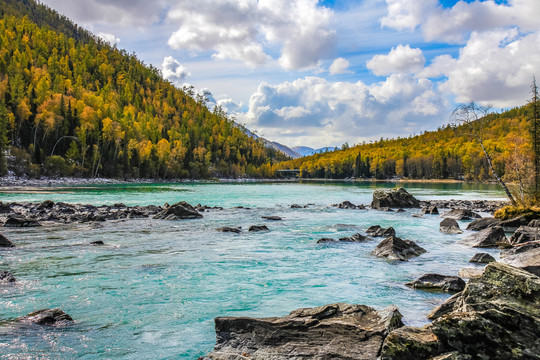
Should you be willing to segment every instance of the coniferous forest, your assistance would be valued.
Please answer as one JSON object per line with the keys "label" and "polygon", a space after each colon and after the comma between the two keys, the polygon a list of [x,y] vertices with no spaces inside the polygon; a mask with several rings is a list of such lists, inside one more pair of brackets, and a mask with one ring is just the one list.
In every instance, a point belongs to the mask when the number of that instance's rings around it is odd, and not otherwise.
{"label": "coniferous forest", "polygon": [[0,172],[5,175],[7,164],[16,175],[30,175],[132,178],[196,178],[249,176],[254,177],[274,177],[277,161],[287,159],[281,153],[266,147],[258,140],[246,134],[244,129],[233,121],[218,107],[211,112],[206,105],[204,96],[195,95],[191,89],[180,90],[164,79],[158,69],[144,64],[134,55],[109,45],[45,6],[30,0],[7,0],[0,4],[0,152]]}

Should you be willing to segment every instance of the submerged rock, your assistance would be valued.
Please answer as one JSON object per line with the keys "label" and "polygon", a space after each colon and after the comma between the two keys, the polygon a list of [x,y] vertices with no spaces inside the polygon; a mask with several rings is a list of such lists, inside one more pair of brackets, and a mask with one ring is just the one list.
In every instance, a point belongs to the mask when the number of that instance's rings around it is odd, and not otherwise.
{"label": "submerged rock", "polygon": [[459,242],[474,247],[479,247],[486,248],[495,247],[504,248],[510,246],[510,243],[502,227],[497,226],[495,227],[490,227],[473,234],[472,234]]}
{"label": "submerged rock", "polygon": [[14,276],[8,271],[0,271],[0,283],[11,283],[16,282],[16,280]]}
{"label": "submerged rock", "polygon": [[465,229],[469,230],[474,231],[479,231],[488,228],[488,227],[499,226],[501,222],[501,220],[490,217],[485,217],[487,218],[483,218],[475,220],[468,224],[467,228]]}
{"label": "submerged rock", "polygon": [[320,244],[322,243],[326,243],[337,242],[337,240],[332,238],[322,238],[320,239],[316,242]]}
{"label": "submerged rock", "polygon": [[393,236],[391,236],[383,240],[370,254],[380,257],[386,258],[390,260],[396,260],[405,261],[412,257],[418,256],[427,251],[410,240],[406,240]]}
{"label": "submerged rock", "polygon": [[378,225],[373,225],[375,226],[371,226],[366,230],[366,234],[373,237],[387,237],[394,236],[396,235],[395,228],[391,227],[385,229]]}
{"label": "submerged rock", "polygon": [[280,217],[278,216],[264,216],[260,217],[266,220],[273,221],[279,221],[284,220]]}
{"label": "submerged rock", "polygon": [[406,286],[417,289],[432,290],[437,290],[449,292],[458,292],[463,290],[465,286],[465,282],[460,278],[456,276],[449,276],[431,273],[423,275],[415,281],[407,283]]}
{"label": "submerged rock", "polygon": [[375,209],[384,208],[420,208],[420,203],[414,196],[409,193],[403,188],[396,188],[392,189],[376,189],[373,194],[373,200],[370,206]]}
{"label": "submerged rock", "polygon": [[459,225],[455,219],[450,218],[446,218],[441,221],[440,226],[440,231],[444,233],[453,234],[460,234],[463,232],[460,228]]}
{"label": "submerged rock", "polygon": [[253,225],[249,227],[248,231],[251,232],[269,231],[269,228],[265,225]]}
{"label": "submerged rock", "polygon": [[442,215],[446,218],[450,218],[456,220],[469,220],[478,219],[482,217],[478,214],[470,210],[466,209],[454,209]]}
{"label": "submerged rock", "polygon": [[338,303],[314,308],[298,309],[283,317],[259,318],[237,317],[219,317],[215,319],[216,331],[216,347],[205,359],[217,360],[250,359],[297,360],[320,359],[369,360],[378,358],[384,339],[390,331],[402,326],[401,315],[396,307],[391,306],[381,311],[377,311],[367,306]]}
{"label": "submerged rock", "polygon": [[0,248],[8,248],[15,247],[15,245],[3,235],[1,233],[0,236]]}
{"label": "submerged rock", "polygon": [[99,240],[95,241],[90,242],[91,245],[97,245],[95,246],[105,245],[103,241]]}
{"label": "submerged rock", "polygon": [[12,215],[8,217],[3,226],[6,227],[34,227],[41,226],[38,221],[19,215]]}
{"label": "submerged rock", "polygon": [[241,228],[223,227],[219,227],[221,228],[217,228],[216,231],[221,232],[228,232],[237,233],[241,233]]}
{"label": "submerged rock", "polygon": [[32,323],[40,325],[51,326],[61,326],[70,325],[74,323],[73,319],[67,314],[63,311],[59,309],[43,309],[31,313],[26,316],[19,318],[18,321],[25,323]]}
{"label": "submerged rock", "polygon": [[496,261],[494,257],[487,253],[477,253],[468,261],[471,263],[478,263],[485,264]]}
{"label": "submerged rock", "polygon": [[163,210],[156,214],[153,218],[156,219],[174,220],[181,219],[197,219],[203,217],[196,209],[185,201],[182,201],[164,208]]}

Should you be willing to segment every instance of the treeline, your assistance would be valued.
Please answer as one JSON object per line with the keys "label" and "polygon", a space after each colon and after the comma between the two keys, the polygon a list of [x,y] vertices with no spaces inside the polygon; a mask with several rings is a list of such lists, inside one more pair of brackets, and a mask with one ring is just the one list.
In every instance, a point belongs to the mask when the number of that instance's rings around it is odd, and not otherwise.
{"label": "treeline", "polygon": [[[466,127],[448,125],[437,130],[406,138],[385,139],[348,148],[344,146],[342,150],[324,153],[285,162],[281,166],[290,169],[300,169],[300,176],[304,178],[322,178],[341,179],[354,177],[363,178],[389,179],[394,177],[416,179],[456,179],[472,181],[484,181],[492,178],[486,159],[478,143],[470,135]],[[495,170],[502,176],[511,181],[515,180],[516,171],[522,171],[525,164],[530,163],[531,151],[531,144],[529,132],[529,121],[532,104],[497,114],[488,115],[483,130],[484,142],[493,159]]]}
{"label": "treeline", "polygon": [[[178,89],[164,79],[158,69],[145,65],[133,55],[102,42],[49,9],[32,1],[3,1],[0,10],[5,15],[0,22],[0,154],[8,153],[7,159],[12,171],[19,175],[33,175],[135,178],[185,178],[236,177],[247,175],[253,177],[274,177],[276,162],[287,159],[283,155],[245,134],[245,130],[230,120],[218,107],[212,112],[206,107],[204,97]],[[40,28],[31,18],[50,24]],[[27,17],[8,15],[26,12]],[[5,173],[5,168],[0,160],[0,172]]]}

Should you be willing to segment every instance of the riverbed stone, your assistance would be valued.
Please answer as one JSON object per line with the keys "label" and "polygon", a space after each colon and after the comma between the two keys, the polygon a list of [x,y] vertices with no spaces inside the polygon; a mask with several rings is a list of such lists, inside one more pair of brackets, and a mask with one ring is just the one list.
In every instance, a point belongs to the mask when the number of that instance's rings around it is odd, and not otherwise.
{"label": "riverbed stone", "polygon": [[540,247],[535,247],[523,248],[522,251],[516,252],[512,254],[507,253],[503,255],[501,253],[501,258],[500,262],[525,270],[536,275],[540,277]]}
{"label": "riverbed stone", "polygon": [[536,241],[540,239],[540,228],[536,227],[524,226],[520,226],[512,235],[509,240],[512,245],[522,244],[527,242]]}
{"label": "riverbed stone", "polygon": [[465,282],[457,276],[451,276],[431,273],[422,275],[420,278],[406,284],[406,286],[416,289],[431,290],[435,290],[449,292],[459,292],[463,290],[465,286]]}
{"label": "riverbed stone", "polygon": [[280,217],[278,216],[263,216],[260,218],[262,218],[269,221],[279,221],[284,220]]}
{"label": "riverbed stone", "polygon": [[482,217],[478,214],[470,210],[466,209],[453,209],[448,212],[444,213],[442,216],[445,218],[450,218],[456,220],[472,220],[481,218]]}
{"label": "riverbed stone", "polygon": [[241,228],[225,227],[219,227],[221,228],[217,228],[216,231],[221,232],[242,233],[240,232],[242,232]]}
{"label": "riverbed stone", "polygon": [[203,217],[196,209],[185,201],[182,201],[166,207],[164,206],[163,210],[156,214],[153,218],[156,219],[174,220],[183,219],[198,219]]}
{"label": "riverbed stone", "polygon": [[439,228],[441,232],[449,234],[460,234],[464,231],[461,230],[457,221],[451,218],[446,218],[441,221]]}
{"label": "riverbed stone", "polygon": [[16,280],[12,273],[8,271],[0,271],[0,283],[12,283],[16,282]]}
{"label": "riverbed stone", "polygon": [[63,326],[70,325],[74,323],[73,318],[60,309],[43,309],[31,313],[17,320],[23,323],[30,323],[47,326]]}
{"label": "riverbed stone", "polygon": [[352,203],[349,201],[344,201],[338,205],[338,208],[343,209],[357,209],[357,206]]}
{"label": "riverbed stone", "polygon": [[367,236],[362,235],[358,233],[355,234],[349,237],[343,237],[339,239],[339,241],[346,242],[364,242],[369,240],[371,239]]}
{"label": "riverbed stone", "polygon": [[395,229],[392,227],[386,228],[382,228],[382,227],[378,225],[373,225],[375,226],[371,226],[366,230],[366,234],[373,237],[384,237],[395,236],[396,234]]}
{"label": "riverbed stone", "polygon": [[511,245],[502,227],[498,226],[490,227],[473,234],[471,234],[459,242],[473,247],[488,248],[495,248],[493,247],[503,248],[511,246]]}
{"label": "riverbed stone", "polygon": [[411,240],[407,240],[399,238],[394,236],[390,236],[382,241],[370,254],[380,257],[386,258],[390,260],[394,260],[407,261],[409,258],[414,257],[426,252],[426,250],[419,246]]}
{"label": "riverbed stone", "polygon": [[466,230],[477,231],[483,230],[489,227],[498,226],[500,225],[501,221],[501,220],[491,217],[485,217],[487,218],[482,218],[475,220],[468,224]]}
{"label": "riverbed stone", "polygon": [[477,253],[468,261],[471,263],[478,263],[485,264],[496,261],[496,260],[494,257],[487,253]]}
{"label": "riverbed stone", "polygon": [[249,227],[248,231],[250,232],[254,232],[269,231],[269,228],[265,225],[253,225]]}
{"label": "riverbed stone", "polygon": [[396,307],[392,306],[380,311],[364,305],[353,305],[342,303],[337,303],[314,308],[298,309],[283,317],[259,318],[237,317],[219,317],[215,319],[216,331],[216,347],[205,359],[218,360],[247,359],[297,360],[320,359],[371,360],[378,357],[384,340],[389,332],[402,326],[401,315]]}
{"label": "riverbed stone", "polygon": [[372,209],[389,208],[420,208],[420,203],[414,196],[409,193],[403,188],[395,188],[393,189],[376,189],[373,193],[373,199],[371,205]]}
{"label": "riverbed stone", "polygon": [[3,235],[1,233],[0,236],[0,248],[10,248],[15,247],[15,245]]}
{"label": "riverbed stone", "polygon": [[438,208],[435,206],[430,206],[422,209],[422,213],[425,214],[438,215],[439,213]]}

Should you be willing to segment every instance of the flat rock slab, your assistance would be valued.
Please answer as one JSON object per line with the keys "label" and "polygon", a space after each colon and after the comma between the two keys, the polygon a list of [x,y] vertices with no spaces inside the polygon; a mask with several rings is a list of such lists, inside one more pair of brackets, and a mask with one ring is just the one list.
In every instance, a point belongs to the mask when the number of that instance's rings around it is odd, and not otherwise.
{"label": "flat rock slab", "polygon": [[465,287],[466,283],[460,278],[456,276],[449,276],[430,273],[432,274],[426,274],[415,280],[406,284],[406,286],[416,289],[430,290],[434,290],[450,292],[457,292],[462,291]]}
{"label": "flat rock slab", "polygon": [[481,218],[482,217],[478,214],[470,210],[466,209],[454,209],[442,215],[445,218],[450,218],[456,220],[472,220]]}
{"label": "flat rock slab", "polygon": [[371,254],[380,257],[386,258],[390,260],[394,260],[407,261],[409,258],[414,257],[426,252],[426,250],[419,246],[411,240],[406,240],[393,236],[392,236],[385,239],[373,250]]}
{"label": "flat rock slab", "polygon": [[395,188],[393,189],[376,189],[373,194],[373,199],[371,205],[372,209],[387,208],[420,208],[420,203],[414,196],[409,193],[403,188]]}
{"label": "flat rock slab", "polygon": [[510,265],[527,271],[536,275],[540,277],[540,247],[536,247],[526,251],[521,252],[511,255],[506,255],[505,257],[501,258],[501,262]]}
{"label": "flat rock slab", "polygon": [[220,317],[215,319],[216,331],[216,345],[213,351],[203,359],[219,360],[260,359],[285,360],[294,359],[301,360],[316,359],[375,360],[380,352],[384,339],[390,331],[402,326],[401,315],[395,306],[391,306],[379,312],[369,306],[338,303],[314,308],[298,309],[283,317],[261,318],[235,317]]}
{"label": "flat rock slab", "polygon": [[25,323],[29,323],[48,326],[63,326],[70,325],[74,323],[73,319],[67,314],[63,311],[59,309],[43,309],[31,313],[26,316],[16,319],[20,322]]}
{"label": "flat rock slab", "polygon": [[8,248],[15,247],[15,245],[3,235],[1,233],[0,236],[0,248]]}
{"label": "flat rock slab", "polygon": [[475,220],[468,224],[466,230],[477,231],[483,230],[489,227],[498,226],[500,225],[501,221],[501,220],[493,218],[485,217],[487,218],[483,218]]}

